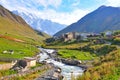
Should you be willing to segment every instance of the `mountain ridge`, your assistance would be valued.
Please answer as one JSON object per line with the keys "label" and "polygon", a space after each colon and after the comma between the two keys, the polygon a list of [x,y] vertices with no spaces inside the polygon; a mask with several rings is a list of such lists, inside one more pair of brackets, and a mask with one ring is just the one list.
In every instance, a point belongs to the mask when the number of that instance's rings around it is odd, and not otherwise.
{"label": "mountain ridge", "polygon": [[14,14],[5,8],[1,5],[0,6],[0,34],[4,36],[8,36],[16,39],[22,40],[26,42],[33,41],[31,42],[36,43],[34,41],[38,42],[39,43],[40,42],[41,44],[42,40],[43,40],[49,37],[45,35],[47,34],[42,34],[45,36],[38,35],[36,31],[31,28],[21,17]]}
{"label": "mountain ridge", "polygon": [[0,16],[8,18],[14,21],[24,25],[28,23],[24,22],[24,20],[19,16],[15,15],[11,12],[5,8],[1,5],[0,4],[0,8],[1,12],[0,10]]}
{"label": "mountain ridge", "polygon": [[120,11],[120,8],[118,7],[104,6],[102,6],[100,7],[94,11],[86,15],[79,20],[77,22],[70,25],[64,29],[55,34],[54,36],[58,36],[64,33],[71,32],[87,32],[98,33],[108,30],[115,30],[120,29],[120,16],[119,18],[120,14],[119,15]]}
{"label": "mountain ridge", "polygon": [[30,13],[20,12],[16,10],[11,12],[13,12],[13,13],[22,17],[33,29],[40,31],[42,31],[50,35],[53,35],[57,32],[61,30],[66,27],[66,25],[60,24],[56,22],[53,22],[50,20],[43,19],[34,15]]}

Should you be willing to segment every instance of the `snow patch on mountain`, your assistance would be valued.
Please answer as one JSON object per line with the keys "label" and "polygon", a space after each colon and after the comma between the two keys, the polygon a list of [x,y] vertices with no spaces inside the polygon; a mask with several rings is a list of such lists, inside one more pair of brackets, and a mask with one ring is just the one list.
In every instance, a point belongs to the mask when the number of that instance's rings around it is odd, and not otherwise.
{"label": "snow patch on mountain", "polygon": [[39,17],[33,14],[25,12],[20,12],[16,10],[11,12],[13,12],[13,13],[18,15],[22,17],[33,29],[37,30],[42,31],[50,35],[53,35],[59,31],[65,28],[67,26],[65,25],[54,22],[50,21],[51,20],[46,20],[42,19]]}

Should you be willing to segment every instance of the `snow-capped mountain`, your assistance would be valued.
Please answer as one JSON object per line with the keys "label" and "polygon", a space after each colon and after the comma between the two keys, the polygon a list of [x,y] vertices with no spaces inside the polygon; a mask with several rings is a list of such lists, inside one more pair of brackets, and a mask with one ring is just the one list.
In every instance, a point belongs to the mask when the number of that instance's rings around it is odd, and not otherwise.
{"label": "snow-capped mountain", "polygon": [[49,20],[44,20],[32,14],[26,12],[12,11],[13,13],[18,15],[22,17],[33,29],[37,30],[42,31],[50,35],[53,35],[59,31],[66,27],[66,25],[58,24],[60,23],[53,22]]}

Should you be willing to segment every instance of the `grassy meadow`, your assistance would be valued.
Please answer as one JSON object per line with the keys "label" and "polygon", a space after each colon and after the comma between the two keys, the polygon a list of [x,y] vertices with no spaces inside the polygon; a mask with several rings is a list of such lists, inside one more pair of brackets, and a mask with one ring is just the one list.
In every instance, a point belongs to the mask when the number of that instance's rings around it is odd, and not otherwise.
{"label": "grassy meadow", "polygon": [[[72,44],[64,44],[51,46],[45,46],[48,48],[61,49],[78,49],[87,45],[89,43],[74,43]],[[59,43],[58,42],[58,44],[59,44]]]}
{"label": "grassy meadow", "polygon": [[77,59],[80,60],[90,60],[94,58],[95,56],[95,54],[91,54],[90,52],[85,52],[77,50],[73,50],[65,49],[62,49],[58,50],[58,55],[63,58]]}
{"label": "grassy meadow", "polygon": [[119,80],[120,78],[120,49],[116,50],[115,50],[109,53],[104,56],[98,57],[100,58],[94,59],[94,61],[92,63],[93,67],[87,69],[87,70],[83,75],[78,77],[77,80]]}
{"label": "grassy meadow", "polygon": [[[30,56],[34,56],[39,50],[34,46],[30,44],[21,43],[12,41],[6,39],[0,38],[0,58],[20,58],[18,59],[29,56],[30,58]],[[7,50],[12,50],[15,52],[13,54],[7,53],[3,53],[3,51],[9,51]]]}
{"label": "grassy meadow", "polygon": [[[44,35],[41,35],[37,32],[32,29],[31,27],[26,24],[21,24],[17,22],[11,20],[7,18],[3,17],[0,16],[0,54],[0,59],[11,58],[20,59],[24,57],[32,56],[37,55],[35,54],[39,51],[36,46],[44,44],[43,42],[46,38],[50,37],[44,33],[42,34]],[[2,52],[5,51],[10,51],[8,50],[13,50],[14,52],[13,54],[5,53]],[[24,41],[25,42],[17,42],[13,40],[16,39]],[[5,36],[5,38],[3,37],[1,37],[1,36]],[[11,39],[8,38],[10,37]]]}

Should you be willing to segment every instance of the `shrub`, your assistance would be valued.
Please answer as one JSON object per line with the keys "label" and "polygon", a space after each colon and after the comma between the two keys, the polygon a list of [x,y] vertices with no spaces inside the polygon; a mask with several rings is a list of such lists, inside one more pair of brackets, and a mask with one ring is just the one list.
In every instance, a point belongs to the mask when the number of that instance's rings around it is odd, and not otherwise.
{"label": "shrub", "polygon": [[120,63],[118,57],[120,57],[120,53],[119,50],[114,50],[116,51],[113,51],[109,53],[106,55],[104,55],[99,58],[94,60],[93,65],[94,67],[88,69],[83,75],[83,76],[80,77],[76,80],[118,80],[120,77]]}

